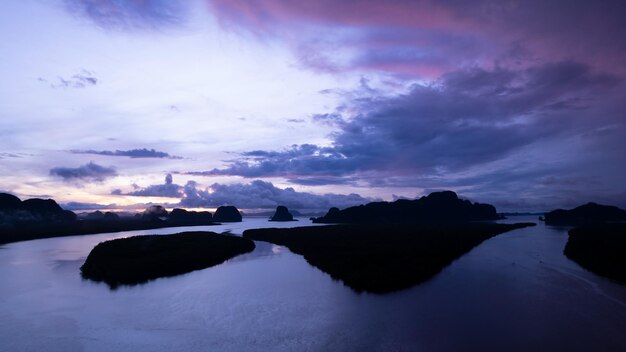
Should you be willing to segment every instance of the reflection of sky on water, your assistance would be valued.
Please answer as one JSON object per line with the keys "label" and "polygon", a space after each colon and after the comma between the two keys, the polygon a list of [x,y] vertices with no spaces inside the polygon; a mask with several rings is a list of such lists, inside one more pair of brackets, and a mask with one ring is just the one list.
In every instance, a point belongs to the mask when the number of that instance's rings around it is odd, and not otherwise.
{"label": "reflection of sky on water", "polygon": [[[105,239],[141,233],[108,234],[47,239],[5,245],[0,253],[0,337],[5,350],[88,351],[123,350],[145,351],[198,350],[243,351],[275,350],[284,351],[303,350],[316,351],[465,350],[469,349],[522,351],[535,350],[623,350],[626,346],[623,332],[626,328],[626,287],[596,276],[582,269],[562,255],[566,234],[563,229],[549,228],[540,223],[537,227],[516,230],[488,240],[455,262],[430,281],[410,289],[385,295],[358,294],[280,246],[259,242],[254,252],[239,256],[219,266],[174,277],[158,279],[142,285],[109,290],[108,286],[80,279],[78,270],[91,246]],[[238,234],[247,225],[257,227],[266,223],[254,220],[247,223],[220,225]],[[181,229],[159,229],[144,233],[173,233]],[[211,227],[216,233],[225,230]]]}

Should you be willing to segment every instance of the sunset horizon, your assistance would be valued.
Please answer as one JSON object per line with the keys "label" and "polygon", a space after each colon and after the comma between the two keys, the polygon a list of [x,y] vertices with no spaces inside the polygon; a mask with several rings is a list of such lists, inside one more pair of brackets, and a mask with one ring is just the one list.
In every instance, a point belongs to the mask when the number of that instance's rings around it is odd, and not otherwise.
{"label": "sunset horizon", "polygon": [[227,203],[243,208],[274,209],[277,205],[323,211],[332,205],[342,208],[377,200],[414,199],[438,190],[452,190],[469,200],[493,204],[501,211],[540,212],[592,202],[626,207],[626,156],[624,152],[626,89],[624,5],[619,2],[439,2],[423,1],[357,2],[226,1],[214,0],[175,1],[67,0],[55,3],[11,1],[0,3],[4,83],[0,84],[0,191],[27,198],[50,198],[73,210],[140,208],[157,203],[190,208],[214,208]]}

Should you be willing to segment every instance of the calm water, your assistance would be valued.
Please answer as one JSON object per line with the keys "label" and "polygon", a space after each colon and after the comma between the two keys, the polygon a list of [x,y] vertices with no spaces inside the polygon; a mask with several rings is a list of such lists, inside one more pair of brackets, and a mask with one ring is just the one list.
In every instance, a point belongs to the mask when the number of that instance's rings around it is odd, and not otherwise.
{"label": "calm water", "polygon": [[[589,273],[561,255],[567,234],[564,228],[539,226],[512,231],[486,241],[445,269],[431,281],[408,290],[386,295],[357,294],[308,264],[305,260],[283,248],[259,242],[255,251],[215,267],[171,278],[159,279],[144,285],[121,288],[112,292],[107,286],[80,279],[79,269],[91,248],[100,241],[137,234],[174,233],[188,228],[166,229],[48,239],[11,244],[0,247],[0,351],[174,351],[457,351],[461,350],[506,351],[544,350],[599,351],[626,350],[626,287]],[[240,233],[247,228],[307,225],[308,221],[289,223],[269,223],[263,219],[248,218],[242,223],[218,226],[192,228]],[[508,221],[523,221],[529,218],[515,218]]]}

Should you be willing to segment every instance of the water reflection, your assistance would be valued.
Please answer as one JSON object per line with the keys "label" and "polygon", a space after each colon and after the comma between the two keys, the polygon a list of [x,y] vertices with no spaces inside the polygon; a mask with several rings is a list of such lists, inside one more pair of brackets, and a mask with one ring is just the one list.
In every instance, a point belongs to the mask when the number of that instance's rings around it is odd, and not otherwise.
{"label": "water reflection", "polygon": [[[584,270],[561,254],[568,234],[563,228],[546,227],[541,223],[536,227],[516,230],[488,240],[446,268],[432,280],[410,289],[386,295],[357,294],[310,265],[302,258],[281,247],[258,241],[256,251],[235,258],[219,266],[174,277],[158,279],[147,284],[110,290],[106,285],[81,280],[78,269],[91,248],[103,240],[145,233],[170,233],[196,229],[166,229],[48,239],[9,244],[0,251],[0,338],[2,350],[90,351],[131,350],[135,351],[208,350],[231,351],[329,351],[395,351],[505,350],[510,351],[546,350],[626,350],[626,288]],[[245,228],[284,226],[261,219],[204,228],[210,231],[240,234]],[[535,218],[507,219],[507,221],[527,221]],[[285,225],[302,226],[307,221]]]}

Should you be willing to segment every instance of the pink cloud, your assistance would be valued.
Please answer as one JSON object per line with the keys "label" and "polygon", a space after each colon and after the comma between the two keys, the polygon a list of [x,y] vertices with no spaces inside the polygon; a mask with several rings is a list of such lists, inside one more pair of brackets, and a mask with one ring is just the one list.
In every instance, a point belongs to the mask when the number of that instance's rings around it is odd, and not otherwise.
{"label": "pink cloud", "polygon": [[462,66],[493,67],[499,65],[526,67],[549,61],[576,60],[607,71],[625,71],[620,63],[626,60],[626,43],[622,39],[626,33],[626,26],[622,20],[626,14],[626,4],[611,0],[598,4],[580,0],[562,1],[511,1],[481,0],[469,2],[449,1],[381,1],[363,0],[341,1],[320,0],[311,2],[288,0],[210,0],[211,9],[224,27],[244,29],[259,36],[270,36],[288,42],[304,66],[327,72],[357,70],[382,72],[405,76],[428,77]]}

